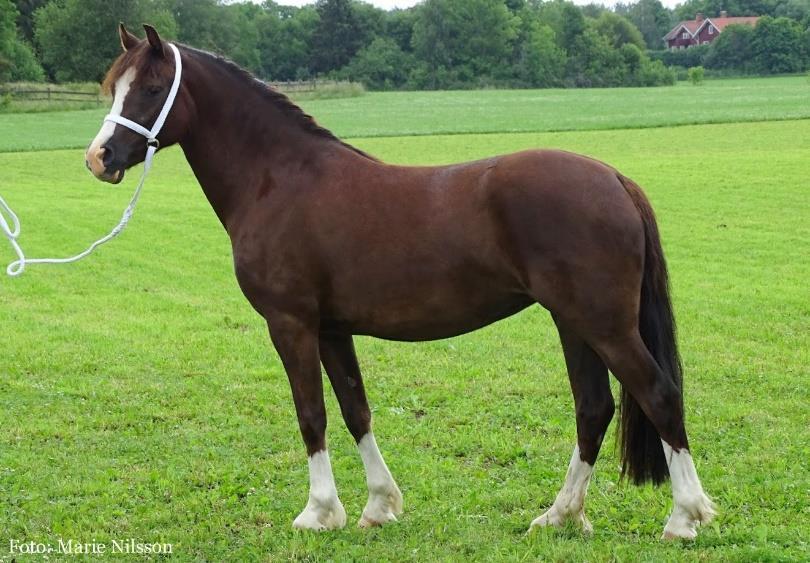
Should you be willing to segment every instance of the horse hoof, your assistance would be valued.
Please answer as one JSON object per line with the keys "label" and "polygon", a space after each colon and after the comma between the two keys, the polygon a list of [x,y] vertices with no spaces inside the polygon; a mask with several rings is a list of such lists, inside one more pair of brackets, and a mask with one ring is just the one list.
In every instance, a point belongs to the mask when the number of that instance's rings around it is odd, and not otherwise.
{"label": "horse hoof", "polygon": [[694,540],[697,536],[697,531],[693,528],[685,528],[681,529],[665,529],[662,535],[661,539],[666,541],[683,540]]}
{"label": "horse hoof", "polygon": [[372,516],[368,515],[364,512],[358,522],[358,527],[363,528],[378,527],[390,522],[396,522],[397,520],[396,516],[390,512],[385,514]]}
{"label": "horse hoof", "polygon": [[403,502],[401,493],[394,483],[393,487],[384,493],[371,494],[361,517],[357,525],[362,528],[381,526],[389,522],[397,522],[396,516],[402,513],[403,507]]}
{"label": "horse hoof", "polygon": [[293,522],[293,527],[297,529],[319,531],[323,531],[344,528],[346,521],[346,514],[342,505],[339,500],[335,499],[330,505],[318,505],[311,502],[304,509]]}
{"label": "horse hoof", "polygon": [[711,521],[716,514],[716,510],[713,503],[703,492],[691,499],[689,503],[675,506],[662,535],[662,540],[672,540],[681,539],[692,540],[697,537],[697,529],[701,524],[705,524]]}
{"label": "horse hoof", "polygon": [[543,527],[563,527],[568,520],[574,522],[580,529],[584,533],[589,535],[593,533],[593,528],[590,522],[585,515],[583,510],[572,514],[561,514],[552,508],[539,517],[533,520],[530,526],[530,531],[536,528]]}

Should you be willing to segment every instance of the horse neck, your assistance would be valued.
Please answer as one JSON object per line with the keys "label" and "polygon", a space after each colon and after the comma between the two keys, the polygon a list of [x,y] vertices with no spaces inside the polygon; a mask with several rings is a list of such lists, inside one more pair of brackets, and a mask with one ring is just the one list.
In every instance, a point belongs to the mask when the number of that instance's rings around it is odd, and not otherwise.
{"label": "horse neck", "polygon": [[337,142],[318,137],[306,131],[258,89],[228,69],[195,56],[187,66],[186,79],[193,102],[194,113],[188,132],[180,143],[185,155],[207,198],[226,230],[242,210],[250,209],[262,184],[271,180],[273,184],[282,188],[290,183],[290,178],[283,173],[290,170],[305,171],[317,167],[319,159],[335,152],[327,144],[341,146]]}

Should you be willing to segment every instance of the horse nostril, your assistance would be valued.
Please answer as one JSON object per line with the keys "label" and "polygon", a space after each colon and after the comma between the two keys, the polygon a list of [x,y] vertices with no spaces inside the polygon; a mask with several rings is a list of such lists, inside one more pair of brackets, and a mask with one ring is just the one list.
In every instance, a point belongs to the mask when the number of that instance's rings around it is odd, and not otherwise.
{"label": "horse nostril", "polygon": [[104,164],[105,168],[110,167],[114,159],[114,150],[109,146],[102,146],[103,153],[102,162]]}

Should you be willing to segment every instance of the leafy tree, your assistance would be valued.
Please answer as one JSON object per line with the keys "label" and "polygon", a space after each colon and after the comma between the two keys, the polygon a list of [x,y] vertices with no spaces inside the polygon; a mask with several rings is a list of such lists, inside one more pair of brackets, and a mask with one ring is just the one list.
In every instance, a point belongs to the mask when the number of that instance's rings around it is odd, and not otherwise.
{"label": "leafy tree", "polygon": [[787,17],[797,21],[802,22],[803,27],[807,28],[810,18],[810,0],[786,0],[778,3],[772,15],[776,17]]}
{"label": "leafy tree", "polygon": [[645,44],[644,39],[639,30],[628,20],[623,17],[611,12],[605,11],[593,22],[593,29],[600,34],[603,35],[614,48],[618,48],[626,44],[630,44],[634,45],[640,49],[645,49]]}
{"label": "leafy tree", "polygon": [[629,75],[635,77],[639,72],[642,66],[645,57],[644,54],[638,46],[632,43],[624,43],[619,47],[619,51],[626,66]]}
{"label": "leafy tree", "polygon": [[[174,20],[169,12],[150,2],[134,0],[65,0],[47,4],[35,12],[35,34],[43,65],[50,77],[60,81],[99,81],[112,62],[121,52],[116,26],[122,20],[137,34],[142,22],[152,22],[166,38],[173,38],[176,30]],[[87,14],[93,14],[92,21],[88,20]]]}
{"label": "leafy tree", "polygon": [[693,19],[697,13],[702,13],[706,16],[716,16],[723,10],[727,11],[729,15],[738,16],[756,16],[766,14],[772,14],[778,1],[783,0],[688,0],[674,9],[674,11],[679,20]]}
{"label": "leafy tree", "polygon": [[649,86],[670,85],[675,84],[676,76],[673,70],[667,67],[659,60],[652,60],[645,58],[642,62],[642,64],[634,83],[639,86]]}
{"label": "leafy tree", "polygon": [[347,64],[356,53],[366,44],[367,32],[363,28],[361,19],[351,0],[317,0],[316,9],[320,18],[314,35],[312,39],[312,54],[311,67],[314,72],[321,73],[340,68]]}
{"label": "leafy tree", "polygon": [[259,38],[258,47],[260,58],[260,76],[274,80],[288,80],[309,79],[312,74],[309,66],[311,57],[310,47],[319,22],[318,12],[312,7],[275,9],[266,7],[264,15],[255,21]]}
{"label": "leafy tree", "polygon": [[14,3],[19,13],[17,17],[17,25],[19,33],[26,42],[32,43],[34,40],[34,12],[51,0],[14,0]]}
{"label": "leafy tree", "polygon": [[255,72],[259,70],[260,60],[257,44],[259,39],[257,29],[252,20],[262,11],[260,7],[248,3],[227,5],[223,5],[216,0],[163,0],[177,23],[177,37],[179,41],[204,50],[229,57],[239,64]]}
{"label": "leafy tree", "polygon": [[[364,81],[371,89],[398,88],[454,88],[484,86],[604,86],[669,83],[674,75],[661,64],[703,65],[708,45],[676,53],[659,52],[652,61],[643,47],[660,45],[661,36],[669,30],[671,13],[657,0],[640,0],[634,5],[618,5],[615,13],[596,3],[580,8],[568,0],[426,0],[412,9],[385,12],[359,0],[321,0],[302,8],[280,5],[278,1],[232,0],[13,0],[22,13],[18,19],[22,34],[33,29],[39,53],[50,77],[60,80],[97,80],[120,50],[114,35],[115,24],[121,19],[137,32],[140,21],[155,24],[165,36],[226,56],[263,77],[276,80],[306,79],[318,74],[331,74]],[[796,59],[787,52],[796,44],[796,28],[786,31],[781,23],[760,39],[755,64],[776,69],[797,67]],[[810,0],[686,0],[689,7],[702,9],[729,2],[752,9],[761,5],[795,15],[806,14]],[[799,65],[810,56],[809,14],[800,32]],[[32,50],[18,41],[13,43],[15,59],[33,60]],[[9,75],[11,46],[3,52],[5,73]],[[87,25],[86,14],[94,14],[92,25]],[[717,66],[722,52],[722,42],[717,50]]]}
{"label": "leafy tree", "polygon": [[595,87],[600,86],[618,86],[624,84],[628,74],[628,68],[621,53],[613,47],[608,39],[594,30],[589,28],[576,38],[569,61],[569,77],[575,86]]}
{"label": "leafy tree", "polygon": [[551,2],[541,3],[538,8],[541,20],[553,29],[558,46],[570,54],[575,48],[577,40],[586,29],[586,21],[581,11],[572,3],[565,0],[552,0]]}
{"label": "leafy tree", "polygon": [[412,8],[405,10],[395,9],[385,13],[385,35],[395,40],[402,51],[407,52],[412,52],[412,42],[413,30],[417,15],[417,10]]}
{"label": "leafy tree", "polygon": [[360,1],[353,1],[351,4],[358,21],[362,37],[362,42],[364,48],[376,37],[385,35],[387,20],[385,11],[373,5]]}
{"label": "leafy tree", "polygon": [[[753,56],[752,49],[752,40],[754,32],[754,27],[747,25],[729,25],[723,31],[710,45],[705,60],[705,67],[713,69],[725,69],[750,70]],[[684,64],[681,66],[697,66],[697,64]],[[687,53],[695,48],[685,50]]]}
{"label": "leafy tree", "polygon": [[522,44],[522,51],[518,69],[519,76],[526,85],[534,87],[549,87],[562,85],[564,76],[566,63],[566,54],[556,43],[553,29],[548,26],[539,22],[532,22],[531,28]]}
{"label": "leafy tree", "polygon": [[413,66],[412,56],[401,49],[394,39],[383,37],[376,37],[370,45],[360,50],[347,66],[338,73],[339,77],[353,81],[359,81],[369,88],[375,90],[387,90],[404,87],[408,79],[410,71]]}
{"label": "leafy tree", "polygon": [[583,15],[587,18],[595,19],[599,18],[602,14],[607,12],[612,13],[609,8],[608,8],[602,4],[594,3],[593,2],[579,7]]}
{"label": "leafy tree", "polygon": [[751,42],[751,48],[753,56],[753,64],[757,71],[764,73],[781,73],[796,72],[801,70],[805,67],[803,36],[802,30],[798,23],[787,18],[773,18],[766,16],[759,20],[753,31]]}
{"label": "leafy tree", "polygon": [[653,49],[660,49],[664,46],[663,38],[675,24],[672,12],[663,6],[660,0],[640,0],[633,4],[627,5],[617,4],[616,13],[626,17],[636,26],[641,33],[648,48]]}
{"label": "leafy tree", "polygon": [[44,71],[37,61],[29,45],[18,37],[15,22],[19,13],[14,4],[8,0],[0,0],[0,81],[40,81],[44,79]]}
{"label": "leafy tree", "polygon": [[413,33],[413,45],[416,56],[424,62],[423,73],[426,87],[436,88],[449,86],[448,82],[458,79],[462,81],[471,80],[487,81],[489,77],[502,77],[510,72],[507,63],[512,50],[512,43],[517,36],[518,21],[500,0],[428,0],[420,7]]}

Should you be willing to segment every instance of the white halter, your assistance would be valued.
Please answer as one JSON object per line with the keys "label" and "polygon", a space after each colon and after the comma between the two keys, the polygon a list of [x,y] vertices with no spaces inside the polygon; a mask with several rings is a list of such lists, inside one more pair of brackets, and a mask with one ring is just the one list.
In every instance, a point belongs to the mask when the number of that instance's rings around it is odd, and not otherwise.
{"label": "white halter", "polygon": [[[72,257],[57,259],[50,258],[30,259],[26,258],[17,240],[20,234],[20,220],[6,202],[0,196],[0,227],[19,258],[9,264],[6,271],[9,276],[18,276],[23,272],[27,264],[40,263],[68,263],[78,261],[91,253],[99,246],[118,236],[130,220],[145,180],[151,168],[154,155],[159,147],[157,136],[162,128],[175,100],[180,85],[182,70],[181,56],[175,45],[168,43],[174,54],[175,66],[174,79],[167,98],[151,130],[147,129],[141,125],[119,115],[107,115],[103,120],[111,121],[126,127],[147,138],[147,148],[142,175],[133,195],[118,224],[109,234],[93,243],[84,251]],[[3,213],[7,213],[11,221],[7,221]]]}

